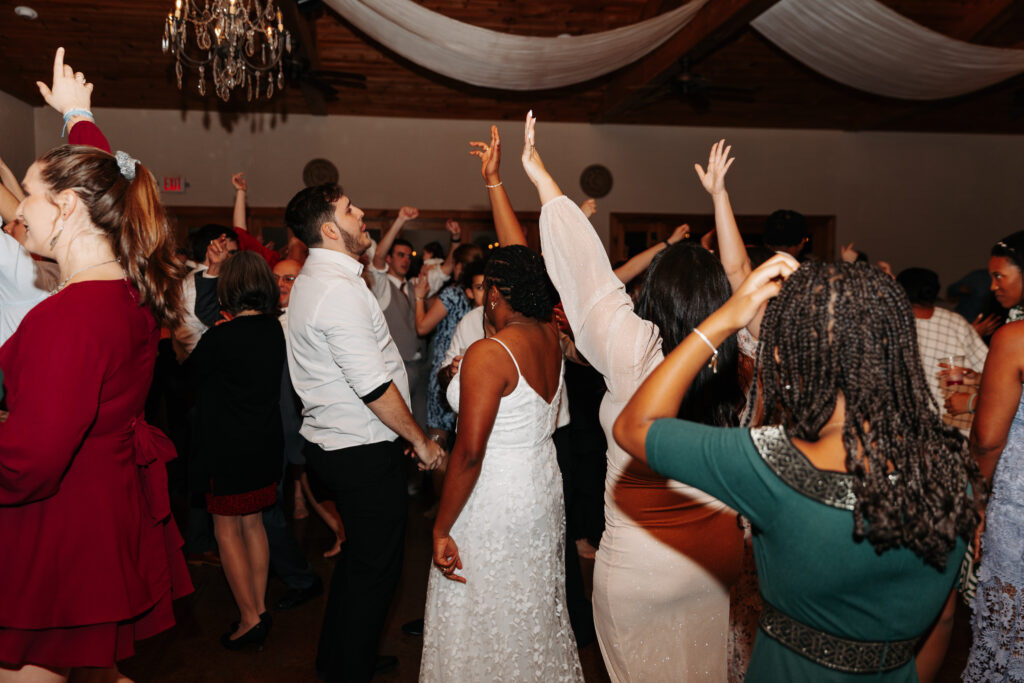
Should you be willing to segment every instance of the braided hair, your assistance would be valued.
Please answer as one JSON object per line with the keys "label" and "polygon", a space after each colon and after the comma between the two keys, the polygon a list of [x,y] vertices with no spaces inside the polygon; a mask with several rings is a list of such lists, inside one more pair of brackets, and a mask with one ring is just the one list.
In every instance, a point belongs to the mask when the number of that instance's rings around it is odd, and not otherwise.
{"label": "braided hair", "polygon": [[557,293],[548,276],[543,260],[539,254],[522,245],[512,245],[492,250],[484,271],[486,287],[494,286],[514,310],[527,316],[544,320],[549,319],[558,300]]}
{"label": "braided hair", "polygon": [[979,470],[968,454],[967,442],[956,429],[941,422],[939,409],[929,389],[920,359],[914,317],[903,288],[876,268],[862,264],[808,262],[793,274],[767,308],[761,328],[761,344],[756,367],[757,389],[750,398],[763,406],[762,424],[781,424],[792,438],[814,441],[832,414],[841,391],[847,404],[842,432],[847,471],[854,477],[854,539],[866,538],[878,552],[903,546],[942,570],[958,536],[968,537],[979,522],[968,483],[976,493],[981,491]]}

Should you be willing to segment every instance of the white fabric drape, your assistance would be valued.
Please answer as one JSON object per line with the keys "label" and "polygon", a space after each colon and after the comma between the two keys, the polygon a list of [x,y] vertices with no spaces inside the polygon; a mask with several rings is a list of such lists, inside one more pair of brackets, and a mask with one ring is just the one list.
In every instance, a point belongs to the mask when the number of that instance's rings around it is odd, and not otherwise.
{"label": "white fabric drape", "polygon": [[957,96],[989,86],[1024,71],[1024,50],[997,48],[972,44],[944,36],[912,21],[874,0],[782,0],[751,22],[755,29],[792,56],[819,73],[849,86],[877,94],[901,99],[928,100]]}
{"label": "white fabric drape", "polygon": [[685,26],[708,0],[694,0],[670,12],[630,25],[611,30],[579,36],[539,37],[518,36],[481,28],[452,19],[407,0],[325,0],[328,5],[359,29],[381,44],[431,71],[477,86],[510,90],[536,90],[554,88],[589,80],[623,67],[652,51]]}

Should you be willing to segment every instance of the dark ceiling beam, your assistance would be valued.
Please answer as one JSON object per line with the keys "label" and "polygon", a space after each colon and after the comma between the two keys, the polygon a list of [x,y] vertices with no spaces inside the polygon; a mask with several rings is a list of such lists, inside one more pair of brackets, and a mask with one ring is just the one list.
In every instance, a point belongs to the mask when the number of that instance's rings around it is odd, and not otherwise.
{"label": "dark ceiling beam", "polygon": [[[943,35],[967,42],[983,42],[996,32],[1011,18],[1018,7],[1016,0],[983,0],[963,9],[960,21],[943,29]],[[872,115],[862,116],[855,129],[862,130],[883,130],[898,127],[904,122],[927,117],[928,113],[949,105],[948,100],[928,100],[926,101],[908,102],[906,106],[894,113],[890,111],[882,116]]]}
{"label": "dark ceiling beam", "polygon": [[[310,71],[315,71],[321,68],[320,58],[317,46],[313,19],[300,11],[296,0],[280,0],[279,5],[282,15],[282,21],[286,29],[292,34],[293,44],[292,57],[299,60],[304,59],[308,61]],[[318,116],[328,116],[328,107],[324,94],[304,81],[300,81],[298,85],[308,106],[310,114]]]}
{"label": "dark ceiling beam", "polygon": [[[642,59],[627,67],[606,88],[604,107],[595,117],[595,122],[610,123],[645,99],[649,94],[671,76],[679,60],[686,55],[693,63],[708,55],[749,24],[755,18],[779,0],[712,0],[701,8],[689,23],[667,41]],[[660,9],[668,0],[649,0],[644,9],[645,15],[653,9]]]}
{"label": "dark ceiling beam", "polygon": [[968,8],[964,8],[960,21],[942,32],[950,37],[969,42],[978,42],[983,43],[997,30],[1011,18],[1017,8],[1014,0],[983,0],[973,4]]}

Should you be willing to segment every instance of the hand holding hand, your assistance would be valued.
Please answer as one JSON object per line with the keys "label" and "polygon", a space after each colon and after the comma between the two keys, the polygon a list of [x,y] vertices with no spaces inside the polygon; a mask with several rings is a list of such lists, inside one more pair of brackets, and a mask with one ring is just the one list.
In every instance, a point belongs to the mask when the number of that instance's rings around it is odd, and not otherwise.
{"label": "hand holding hand", "polygon": [[580,204],[580,208],[583,213],[588,219],[597,213],[597,203],[595,198],[589,198]]}
{"label": "hand holding hand", "polygon": [[91,105],[91,94],[93,90],[93,84],[88,82],[82,72],[76,72],[68,65],[64,64],[65,49],[61,46],[56,52],[53,67],[53,78],[51,86],[47,87],[43,82],[37,80],[36,84],[46,103],[63,115],[70,110],[77,109],[89,110]]}
{"label": "hand holding hand", "polygon": [[475,141],[468,144],[477,149],[470,150],[470,154],[481,159],[482,165],[480,170],[486,185],[494,185],[500,182],[499,172],[501,151],[500,146],[500,137],[496,125],[492,125],[490,144]]}
{"label": "hand holding hand", "polygon": [[445,227],[450,234],[452,241],[460,241],[462,236],[461,227],[458,222],[452,219],[448,219],[446,222]]}
{"label": "hand holding hand", "polygon": [[433,561],[436,567],[444,574],[445,578],[455,581],[466,583],[466,578],[455,573],[455,571],[463,569],[459,553],[458,546],[450,536],[435,536],[433,542]]}
{"label": "hand holding hand", "polygon": [[754,320],[763,305],[778,294],[784,281],[799,268],[799,262],[788,254],[778,253],[748,275],[742,284],[730,298],[714,315],[724,315],[728,328],[734,331],[747,326]]}
{"label": "hand holding hand", "polygon": [[418,466],[420,470],[433,470],[438,468],[441,464],[445,456],[445,452],[438,442],[428,438],[424,438],[422,443],[414,447],[415,456],[420,460]]}
{"label": "hand holding hand", "polygon": [[690,233],[688,224],[682,224],[674,229],[671,235],[666,240],[669,244],[673,245],[689,237]]}
{"label": "hand holding hand", "polygon": [[245,178],[244,172],[239,172],[231,175],[231,180],[232,184],[236,191],[247,192],[247,182]]}
{"label": "hand holding hand", "polygon": [[706,171],[698,164],[693,165],[703,186],[708,193],[714,196],[725,191],[724,178],[735,158],[729,158],[731,146],[725,146],[725,140],[723,139],[712,145]]}
{"label": "hand holding hand", "polygon": [[425,299],[429,293],[429,281],[425,274],[422,274],[414,279],[414,291],[417,299]]}
{"label": "hand holding hand", "polygon": [[840,246],[840,250],[841,260],[847,263],[855,263],[859,255],[859,253],[854,248],[854,243],[852,242],[848,244]]}

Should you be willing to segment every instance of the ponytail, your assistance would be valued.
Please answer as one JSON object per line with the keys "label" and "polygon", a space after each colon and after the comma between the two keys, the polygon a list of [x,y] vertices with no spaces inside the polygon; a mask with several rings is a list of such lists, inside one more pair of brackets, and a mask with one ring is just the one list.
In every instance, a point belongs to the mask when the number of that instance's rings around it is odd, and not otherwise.
{"label": "ponytail", "polygon": [[184,267],[177,261],[165,210],[160,200],[156,184],[152,175],[140,162],[135,167],[135,175],[124,197],[123,216],[115,247],[122,266],[140,293],[142,303],[148,306],[158,325],[172,327],[179,321],[182,305],[182,282]]}
{"label": "ponytail", "polygon": [[180,319],[182,303],[182,281],[186,269],[176,261],[173,240],[154,177],[144,166],[122,153],[117,157],[94,147],[74,145],[66,145],[52,150],[41,158],[43,180],[54,193],[72,188],[86,206],[92,223],[110,239],[121,265],[130,281],[139,291],[142,305],[147,305],[158,326],[173,327]]}

